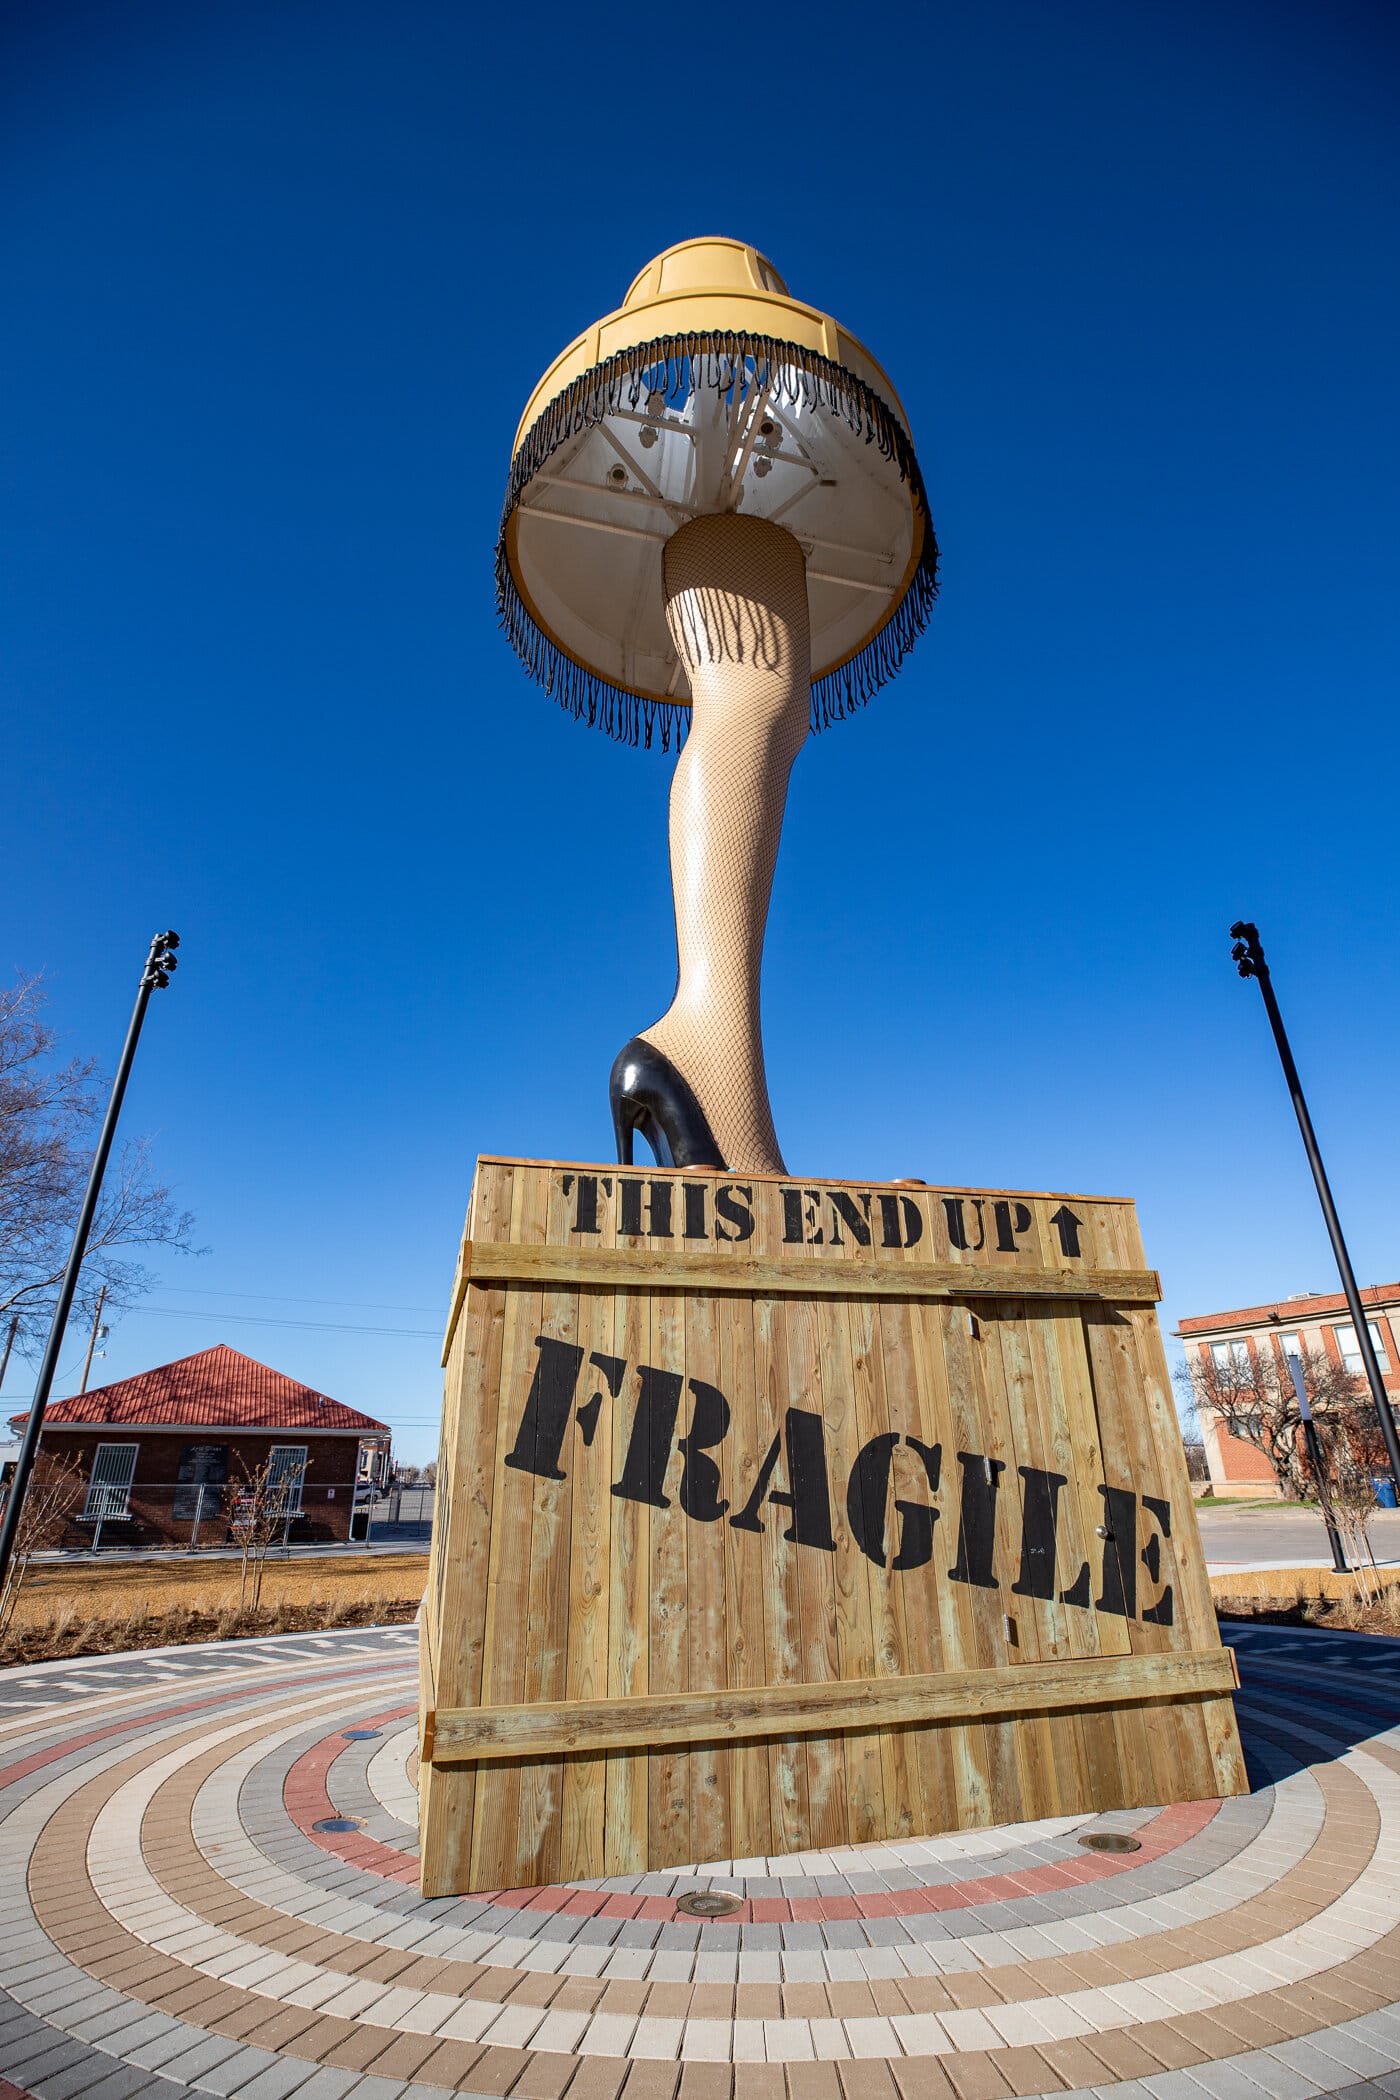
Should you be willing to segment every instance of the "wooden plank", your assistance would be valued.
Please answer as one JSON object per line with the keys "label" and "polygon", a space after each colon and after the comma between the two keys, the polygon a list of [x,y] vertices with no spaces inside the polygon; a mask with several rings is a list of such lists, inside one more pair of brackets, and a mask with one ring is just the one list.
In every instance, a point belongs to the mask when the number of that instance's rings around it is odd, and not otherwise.
{"label": "wooden plank", "polygon": [[[661,1487],[672,1503],[670,1510],[650,1510],[649,1642],[647,1684],[651,1696],[701,1689],[705,1680],[692,1679],[688,1635],[692,1604],[689,1525],[675,1505],[678,1477],[673,1463]],[[691,1777],[685,1752],[666,1747],[647,1759],[647,1856],[686,1859],[700,1856],[691,1850],[689,1809]],[[676,1292],[657,1292],[651,1298],[653,1356],[659,1366],[677,1370],[689,1366],[686,1300]],[[694,1540],[695,1576],[700,1574],[699,1560],[706,1550],[705,1539]],[[687,1411],[683,1394],[678,1426],[680,1432]]]}
{"label": "wooden plank", "polygon": [[471,1278],[471,1265],[474,1243],[470,1238],[463,1240],[449,1304],[449,1312],[442,1346],[441,1361],[444,1367],[448,1364],[461,1315],[465,1305]]}
{"label": "wooden plank", "polygon": [[[567,1698],[587,1703],[605,1698],[608,1690],[609,1621],[607,1571],[617,1408],[604,1373],[588,1360],[595,1353],[611,1357],[613,1341],[613,1298],[600,1290],[584,1290],[580,1297],[578,1340],[584,1350],[589,1382],[582,1390],[600,1400],[590,1442],[575,1444],[572,1518],[570,1538]],[[564,1880],[587,1877],[603,1854],[606,1764],[601,1758],[570,1758],[563,1769],[561,1875]]]}
{"label": "wooden plank", "polygon": [[[1044,1469],[1044,1439],[1039,1417],[1039,1395],[1029,1356],[1023,1345],[1026,1308],[1021,1300],[1003,1300],[985,1310],[983,1357],[986,1401],[992,1425],[987,1449],[1002,1461],[995,1554],[1007,1660],[1017,1667],[1052,1659],[1053,1641],[1043,1641],[1039,1603],[1015,1592],[1019,1569],[1015,1543],[1018,1527],[1024,1536],[1025,1492],[1029,1485],[1020,1467]],[[1017,1820],[1059,1812],[1074,1789],[1062,1790],[1056,1755],[1057,1731],[1048,1716],[1043,1715],[1000,1726],[998,1747],[1008,1793],[1015,1795]]]}
{"label": "wooden plank", "polygon": [[[493,1458],[490,1556],[485,1575],[482,1704],[516,1703],[526,1695],[530,1550],[536,1482],[534,1474],[506,1467],[504,1461],[514,1441],[515,1425],[510,1407],[499,1409]],[[480,1774],[474,1812],[472,1871],[477,1886],[508,1887],[525,1884],[530,1876],[520,1857],[533,1853],[532,1833],[520,1824],[521,1772],[496,1764]],[[527,1391],[538,1356],[543,1293],[536,1289],[507,1291],[499,1387],[509,1396]],[[511,1235],[526,1238],[547,1201],[548,1182],[546,1177],[517,1176],[511,1193]]]}
{"label": "wooden plank", "polygon": [[[819,1298],[814,1302],[822,1377],[821,1415],[830,1473],[838,1483],[846,1481],[862,1440],[857,1405],[858,1364],[860,1316],[868,1312],[866,1305],[851,1306],[843,1299]],[[829,1554],[806,1551],[804,1561],[829,1564],[834,1583],[838,1679],[874,1680],[877,1666],[867,1561],[852,1542],[839,1500],[832,1509],[833,1530],[839,1528],[838,1549]],[[873,1732],[863,1732],[847,1738],[839,1747],[844,1763],[844,1804],[848,1842],[873,1842],[886,1828],[887,1807],[881,1741]]]}
{"label": "wooden plank", "polygon": [[[880,1300],[848,1301],[840,1307],[849,1328],[851,1406],[847,1419],[834,1424],[834,1471],[837,1482],[847,1480],[858,1452],[869,1440],[893,1429],[883,1383],[883,1368],[877,1335]],[[900,1731],[879,1730],[848,1740],[845,1747],[854,1807],[867,1793],[880,1804],[867,1821],[871,1836],[906,1837],[923,1825],[915,1813],[915,1783],[905,1738]],[[868,1671],[874,1677],[902,1675],[904,1651],[897,1602],[903,1600],[903,1586],[848,1539],[849,1519],[839,1502],[833,1516],[842,1550],[837,1557],[853,1570]],[[871,1782],[856,1781],[856,1764],[869,1762]],[[857,1674],[860,1666],[848,1667],[843,1656],[843,1675]]]}
{"label": "wooden plank", "polygon": [[[1010,1353],[1029,1419],[1033,1420],[1040,1456],[1032,1462],[1064,1482],[1055,1498],[1053,1566],[1045,1572],[1053,1596],[1034,1602],[1040,1634],[1038,1656],[1044,1660],[1079,1657],[1100,1652],[1095,1616],[1065,1602],[1081,1569],[1090,1564],[1093,1533],[1085,1534],[1072,1488],[1075,1463],[1061,1349],[1055,1338],[1062,1328],[1077,1347],[1081,1325],[1077,1306],[1025,1308],[1023,1316],[1003,1330],[1003,1349]],[[1059,1798],[1065,1803],[1090,1798],[1083,1721],[1077,1714],[1061,1717],[1051,1732]]]}
{"label": "wooden plank", "polygon": [[907,1677],[857,1680],[558,1704],[439,1709],[434,1717],[434,1763],[580,1753],[657,1743],[738,1741],[787,1732],[807,1734],[1049,1712],[1091,1704],[1129,1704],[1228,1691],[1235,1683],[1229,1652],[1222,1649],[1051,1662],[1009,1671],[997,1668]]}
{"label": "wooden plank", "polygon": [[[883,1301],[877,1308],[877,1333],[889,1429],[898,1429],[906,1441],[892,1458],[892,1475],[913,1504],[930,1508],[934,1556],[944,1553],[944,1526],[922,1462],[910,1443],[914,1439],[928,1453],[937,1444],[941,1431],[933,1411],[931,1390],[916,1330],[917,1308],[907,1301]],[[911,1766],[911,1793],[917,1829],[926,1833],[950,1827],[956,1815],[956,1790],[950,1730],[944,1729],[910,1730],[906,1739]],[[922,1591],[912,1591],[903,1579],[892,1581],[901,1672],[931,1674],[944,1668],[943,1635],[936,1600],[929,1597],[927,1583]],[[902,1534],[894,1529],[886,1546],[887,1558],[895,1558]],[[899,1524],[892,1509],[886,1513],[892,1525]]]}
{"label": "wooden plank", "polygon": [[[533,1478],[525,1652],[525,1700],[544,1703],[567,1698],[570,1542],[576,1463],[572,1455],[563,1480]],[[521,1775],[516,1875],[523,1884],[542,1885],[559,1880],[561,1862],[563,1765],[540,1759],[525,1766]],[[576,1284],[543,1294],[540,1331],[563,1342],[577,1344],[580,1298]],[[567,1210],[567,1197],[551,1176],[546,1207],[532,1211],[531,1223],[546,1239]]]}
{"label": "wooden plank", "polygon": [[[940,1449],[943,1514],[934,1542],[939,1579],[934,1586],[934,1606],[939,1622],[943,1669],[953,1671],[978,1667],[975,1627],[962,1590],[954,1586],[948,1576],[955,1559],[959,1524],[956,1483],[954,1389],[971,1381],[972,1320],[967,1307],[923,1302],[910,1305],[918,1340],[916,1360],[920,1371],[923,1413],[929,1424],[926,1440]],[[992,1821],[986,1775],[989,1761],[985,1728],[973,1721],[950,1732],[952,1791],[948,1828],[978,1827]]]}
{"label": "wooden plank", "polygon": [[[808,1662],[803,1653],[802,1571],[777,1526],[770,1523],[759,1533],[731,1530],[731,1566],[737,1577],[735,1596],[748,1598],[754,1607],[739,1636],[746,1650],[745,1668],[730,1677],[731,1684],[800,1683],[826,1666]],[[753,1404],[735,1415],[732,1462],[737,1490],[731,1498],[736,1508],[744,1501],[775,1436],[781,1432],[785,1410],[795,1393],[806,1389],[801,1366],[790,1358],[789,1304],[782,1296],[751,1296],[753,1347]],[[770,1836],[755,1852],[799,1852],[814,1844],[807,1741],[799,1734],[767,1739],[757,1750],[766,1763]],[[779,1205],[758,1202],[752,1253],[758,1257],[783,1256],[786,1245]],[[791,1258],[810,1259],[810,1251],[803,1246]],[[762,1653],[748,1656],[762,1638]]]}
{"label": "wooden plank", "polygon": [[[993,1192],[964,1185],[933,1184],[908,1180],[883,1183],[819,1176],[766,1175],[745,1170],[743,1183],[775,1190],[800,1185],[819,1189],[850,1188],[903,1190],[916,1195],[924,1191],[984,1198]],[[522,1168],[608,1176],[618,1174],[615,1162],[523,1158],[511,1155],[478,1155],[479,1168]],[[1009,1196],[1032,1204],[1038,1200],[1054,1204],[1081,1204],[1097,1208],[1134,1210],[1135,1199],[1074,1192],[1016,1189],[994,1191],[998,1197]],[[733,1185],[735,1177],[730,1171],[701,1168],[668,1168],[662,1171],[669,1178]]]}
{"label": "wooden plank", "polygon": [[[724,1673],[721,1681],[728,1687],[759,1687],[769,1682],[763,1571],[762,1540],[721,1520],[714,1527],[714,1548],[722,1560]],[[732,1857],[766,1856],[774,1847],[768,1747],[763,1743],[730,1748],[723,1776],[729,1804]],[[753,1302],[745,1297],[728,1296],[717,1300],[720,1322],[719,1388],[725,1395],[755,1393],[758,1356]],[[720,1494],[728,1513],[736,1509],[755,1474],[761,1451],[745,1466],[735,1431],[743,1424],[752,1443],[755,1408],[745,1405],[731,1411],[731,1430],[711,1456],[721,1469]]]}
{"label": "wooden plank", "polygon": [[[1017,1666],[1007,1630],[1008,1607],[1016,1601],[1002,1585],[1007,1548],[1008,1512],[1016,1484],[1006,1410],[1001,1388],[1001,1366],[998,1333],[1005,1300],[978,1306],[969,1321],[970,1391],[960,1407],[955,1395],[955,1413],[960,1419],[955,1449],[945,1460],[958,1459],[956,1478],[959,1500],[972,1490],[978,1472],[983,1476],[977,1492],[992,1490],[990,1576],[970,1568],[958,1586],[970,1609],[975,1628],[975,1656],[982,1667]],[[999,1824],[1027,1819],[1037,1812],[1038,1802],[1025,1799],[1015,1731],[988,1715],[985,1740],[985,1775],[992,1821]],[[975,1561],[971,1537],[967,1544],[968,1561]],[[964,1556],[961,1535],[955,1568]],[[950,1568],[950,1587],[957,1580]]]}
{"label": "wooden plank", "polygon": [[[648,1690],[650,1629],[650,1513],[646,1506],[610,1492],[608,1689],[611,1700],[644,1698]],[[609,1875],[640,1873],[647,1867],[648,1787],[647,1760],[628,1747],[608,1755],[605,1782],[605,1852],[598,1873]],[[638,1365],[655,1361],[651,1348],[652,1302],[646,1294],[627,1292],[613,1298],[614,1354],[627,1368],[616,1449],[626,1452],[639,1399]]]}
{"label": "wooden plank", "polygon": [[[736,1598],[751,1600],[752,1607],[737,1637],[758,1652],[731,1679],[731,1684],[801,1683],[812,1670],[803,1659],[800,1569],[775,1526],[757,1534],[728,1527]],[[731,1499],[738,1504],[782,1424],[792,1377],[788,1354],[787,1301],[765,1296],[753,1301],[754,1376],[752,1408],[741,1410],[735,1426],[734,1469],[743,1486]],[[766,1850],[801,1851],[813,1843],[807,1752],[803,1738],[791,1736],[767,1745],[770,1834]]]}
{"label": "wooden plank", "polygon": [[[686,1592],[676,1600],[692,1693],[725,1696],[728,1645],[725,1638],[725,1559],[722,1533],[728,1526],[722,1518],[716,1523],[690,1523]],[[727,1752],[708,1745],[691,1750],[682,1768],[682,1783],[689,1807],[689,1838],[682,1855],[689,1861],[723,1860],[732,1856]],[[722,1391],[721,1328],[731,1312],[730,1302],[692,1291],[684,1300],[684,1363],[687,1377]],[[692,1386],[683,1398],[683,1414],[690,1415],[697,1400]],[[686,1520],[674,1506],[668,1518],[679,1529]]]}
{"label": "wooden plank", "polygon": [[[1114,1502],[1105,1499],[1101,1521],[1108,1535],[1103,1542],[1104,1598],[1110,1598],[1119,1581],[1135,1590],[1147,1582],[1140,1555],[1149,1527],[1140,1498],[1159,1484],[1146,1458],[1137,1401],[1135,1351],[1131,1326],[1119,1311],[1099,1305],[1085,1305],[1084,1322],[1103,1457],[1103,1480],[1131,1493],[1126,1519],[1118,1517]],[[1164,1765],[1177,1764],[1181,1770],[1200,1779],[1188,1739],[1170,1723],[1154,1732],[1161,1762],[1154,1767],[1153,1744],[1137,1716],[1115,1716],[1116,1764],[1128,1795],[1138,1797],[1161,1790]],[[1096,1617],[1102,1622],[1118,1617],[1134,1653],[1151,1652],[1172,1644],[1172,1629],[1150,1623],[1141,1612],[1148,1599],[1134,1596],[1132,1609],[1110,1614],[1096,1598]]]}
{"label": "wooden plank", "polygon": [[1075,1270],[893,1260],[832,1258],[809,1260],[793,1256],[700,1253],[628,1243],[617,1247],[534,1246],[476,1241],[471,1252],[471,1279],[540,1286],[569,1283],[640,1290],[650,1285],[703,1292],[735,1291],[825,1296],[963,1298],[985,1296],[1092,1298],[1114,1303],[1155,1304],[1161,1297],[1160,1278],[1155,1270]]}
{"label": "wooden plank", "polygon": [[[799,1628],[802,1682],[837,1680],[842,1676],[840,1613],[834,1555],[813,1549],[794,1550],[784,1536],[790,1525],[771,1503],[764,1521],[770,1544],[769,1572],[774,1601],[794,1617]],[[832,1393],[827,1374],[833,1370],[822,1350],[822,1300],[795,1297],[780,1305],[786,1337],[787,1393],[782,1396],[774,1436],[780,1433],[788,1404],[820,1414],[825,1422]],[[809,1827],[806,1848],[817,1849],[849,1842],[852,1825],[842,1745],[819,1735],[804,1739]],[[785,1478],[788,1472],[785,1451],[780,1461]]]}

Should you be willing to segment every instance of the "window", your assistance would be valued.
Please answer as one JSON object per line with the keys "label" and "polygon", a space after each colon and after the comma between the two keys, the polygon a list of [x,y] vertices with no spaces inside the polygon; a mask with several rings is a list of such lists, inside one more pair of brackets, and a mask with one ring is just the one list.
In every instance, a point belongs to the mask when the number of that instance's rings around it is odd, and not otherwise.
{"label": "window", "polygon": [[287,1516],[300,1514],[302,1503],[302,1491],[307,1461],[307,1447],[275,1446],[269,1452],[268,1499],[279,1503]]}
{"label": "window", "polygon": [[[1364,1366],[1354,1325],[1336,1326],[1333,1331],[1346,1372],[1356,1376],[1363,1375]],[[1367,1321],[1367,1327],[1382,1373],[1390,1369],[1380,1331],[1376,1323]]]}
{"label": "window", "polygon": [[1216,1343],[1211,1345],[1211,1353],[1217,1370],[1227,1373],[1234,1371],[1249,1374],[1251,1367],[1247,1341],[1239,1340],[1229,1343]]}
{"label": "window", "polygon": [[97,1445],[84,1513],[84,1520],[97,1522],[127,1517],[138,1448],[137,1444],[104,1443]]}
{"label": "window", "polygon": [[1300,1336],[1296,1333],[1284,1333],[1278,1336],[1285,1358],[1292,1356],[1302,1357],[1302,1350]]}

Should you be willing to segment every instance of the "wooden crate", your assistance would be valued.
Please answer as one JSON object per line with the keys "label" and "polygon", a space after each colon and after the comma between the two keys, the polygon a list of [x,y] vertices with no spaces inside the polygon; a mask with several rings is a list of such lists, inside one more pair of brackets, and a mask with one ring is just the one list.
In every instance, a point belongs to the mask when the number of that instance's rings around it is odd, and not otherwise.
{"label": "wooden crate", "polygon": [[430,1896],[772,1854],[1053,1815],[1233,1794],[1246,1786],[1232,1706],[1233,1662],[1216,1629],[1154,1307],[1159,1294],[1128,1200],[634,1170],[481,1158],[448,1321],[446,1399],[421,1653],[422,1888]]}

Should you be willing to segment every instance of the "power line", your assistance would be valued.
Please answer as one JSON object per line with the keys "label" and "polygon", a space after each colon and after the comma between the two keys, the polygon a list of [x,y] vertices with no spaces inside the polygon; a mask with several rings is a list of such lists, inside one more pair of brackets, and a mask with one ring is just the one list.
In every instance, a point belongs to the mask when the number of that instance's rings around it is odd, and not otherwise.
{"label": "power line", "polygon": [[[16,1416],[27,1411],[32,1404],[32,1391],[30,1398],[21,1402],[14,1404],[8,1401],[0,1401],[0,1436],[5,1431],[11,1413]],[[81,1348],[66,1371],[61,1368],[55,1373],[55,1382],[61,1386],[72,1378],[82,1352]]]}
{"label": "power line", "polygon": [[181,1287],[163,1283],[161,1287],[169,1294],[216,1296],[259,1302],[297,1303],[307,1305],[338,1306],[360,1310],[374,1309],[438,1315],[443,1308],[436,1306],[386,1304],[363,1300],[345,1301],[262,1293],[232,1292],[200,1287]]}
{"label": "power line", "polygon": [[415,1330],[350,1323],[334,1323],[186,1308],[175,1308],[146,1304],[124,1307],[124,1313],[155,1314],[178,1319],[201,1319],[229,1324],[248,1324],[319,1331],[440,1340],[440,1329]]}

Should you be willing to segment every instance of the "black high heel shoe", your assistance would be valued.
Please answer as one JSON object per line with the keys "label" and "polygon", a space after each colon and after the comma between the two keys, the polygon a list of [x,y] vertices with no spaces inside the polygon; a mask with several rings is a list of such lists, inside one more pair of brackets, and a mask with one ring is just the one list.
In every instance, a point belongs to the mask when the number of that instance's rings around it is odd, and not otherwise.
{"label": "black high heel shoe", "polygon": [[724,1170],[726,1166],[695,1093],[679,1070],[648,1041],[634,1036],[616,1056],[610,1078],[610,1100],[619,1164],[633,1164],[633,1133],[639,1130],[662,1167],[706,1167]]}

